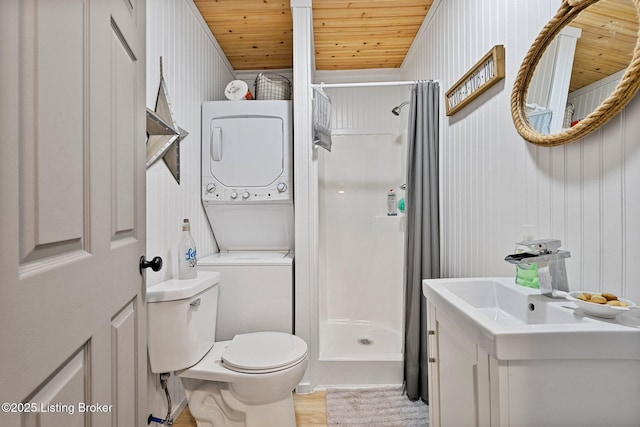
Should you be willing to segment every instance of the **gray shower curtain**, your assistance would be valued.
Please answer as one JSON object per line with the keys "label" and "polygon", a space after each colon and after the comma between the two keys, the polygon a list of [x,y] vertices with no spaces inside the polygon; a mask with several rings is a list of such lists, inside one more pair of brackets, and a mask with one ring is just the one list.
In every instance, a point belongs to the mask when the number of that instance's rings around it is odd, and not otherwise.
{"label": "gray shower curtain", "polygon": [[422,293],[422,280],[428,278],[438,278],[440,273],[439,210],[439,156],[438,152],[439,134],[439,84],[435,82],[419,82],[412,87],[409,121],[406,202],[405,267],[404,275],[405,295],[405,335],[404,380],[408,398],[412,400],[421,399],[428,403],[426,303]]}

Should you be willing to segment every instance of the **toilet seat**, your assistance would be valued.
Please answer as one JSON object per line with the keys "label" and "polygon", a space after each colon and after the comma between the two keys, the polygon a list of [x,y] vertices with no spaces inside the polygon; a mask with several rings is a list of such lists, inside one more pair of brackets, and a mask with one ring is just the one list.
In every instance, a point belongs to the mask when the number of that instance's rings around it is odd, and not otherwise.
{"label": "toilet seat", "polygon": [[307,357],[307,343],[299,337],[290,334],[279,332],[255,332],[257,333],[238,334],[231,340],[221,357],[221,363],[225,368],[237,372],[255,374],[275,372],[286,369],[299,363]]}

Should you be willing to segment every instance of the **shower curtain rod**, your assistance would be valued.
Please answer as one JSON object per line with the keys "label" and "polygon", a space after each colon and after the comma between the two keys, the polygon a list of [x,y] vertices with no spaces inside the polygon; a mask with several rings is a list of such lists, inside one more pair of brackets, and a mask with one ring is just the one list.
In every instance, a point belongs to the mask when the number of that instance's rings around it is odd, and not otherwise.
{"label": "shower curtain rod", "polygon": [[411,81],[400,81],[378,82],[347,83],[329,83],[311,84],[311,87],[318,88],[336,88],[359,87],[369,87],[390,86],[394,86],[411,85],[419,82],[420,81],[434,81],[432,80],[415,80]]}

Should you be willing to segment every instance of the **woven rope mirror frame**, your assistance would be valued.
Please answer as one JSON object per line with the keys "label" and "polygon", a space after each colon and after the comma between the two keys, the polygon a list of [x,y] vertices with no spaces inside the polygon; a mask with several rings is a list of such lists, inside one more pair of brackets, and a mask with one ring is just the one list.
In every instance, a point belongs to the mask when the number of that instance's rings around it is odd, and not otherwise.
{"label": "woven rope mirror frame", "polygon": [[[637,38],[631,61],[614,91],[593,111],[575,125],[555,134],[543,134],[535,130],[529,122],[527,115],[526,100],[527,92],[535,70],[545,50],[559,32],[568,24],[583,10],[600,0],[563,0],[562,4],[553,18],[546,24],[533,43],[523,60],[519,71],[516,77],[511,97],[511,111],[514,124],[519,134],[526,140],[535,145],[551,147],[569,143],[584,137],[604,124],[624,108],[628,102],[632,99],[640,87],[640,33]],[[636,17],[640,16],[640,0],[627,0],[635,5]]]}

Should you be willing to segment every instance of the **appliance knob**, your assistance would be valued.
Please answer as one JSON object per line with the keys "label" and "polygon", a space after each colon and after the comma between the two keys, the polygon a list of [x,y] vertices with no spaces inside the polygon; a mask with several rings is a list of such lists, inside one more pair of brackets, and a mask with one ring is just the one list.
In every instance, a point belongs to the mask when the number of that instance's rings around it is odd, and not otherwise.
{"label": "appliance knob", "polygon": [[277,188],[278,192],[282,193],[282,192],[286,191],[287,187],[286,183],[282,183],[282,182],[277,184]]}
{"label": "appliance knob", "polygon": [[206,187],[206,192],[208,193],[212,193],[214,192],[216,188],[215,184],[211,183],[208,183]]}
{"label": "appliance knob", "polygon": [[231,199],[235,200],[238,196],[237,191],[236,193],[235,191],[230,194]]}
{"label": "appliance knob", "polygon": [[246,200],[247,199],[250,197],[250,193],[246,191],[244,193],[243,191],[242,198]]}

